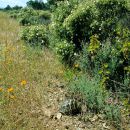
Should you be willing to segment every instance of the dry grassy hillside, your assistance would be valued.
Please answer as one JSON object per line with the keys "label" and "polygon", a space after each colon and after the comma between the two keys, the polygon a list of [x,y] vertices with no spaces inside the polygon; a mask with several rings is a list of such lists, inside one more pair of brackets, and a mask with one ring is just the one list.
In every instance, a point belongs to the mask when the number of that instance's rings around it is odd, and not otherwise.
{"label": "dry grassy hillside", "polygon": [[[0,100],[0,115],[0,130],[26,130],[35,129],[42,130],[45,125],[41,119],[38,119],[43,116],[39,114],[45,105],[49,104],[49,99],[46,97],[48,89],[46,89],[49,85],[51,86],[55,85],[57,81],[58,82],[62,81],[62,75],[63,75],[62,71],[64,71],[62,66],[54,55],[46,49],[41,50],[40,48],[32,48],[26,45],[20,40],[19,35],[20,28],[17,22],[11,19],[4,13],[0,13],[0,71]],[[51,85],[53,81],[53,85]]]}

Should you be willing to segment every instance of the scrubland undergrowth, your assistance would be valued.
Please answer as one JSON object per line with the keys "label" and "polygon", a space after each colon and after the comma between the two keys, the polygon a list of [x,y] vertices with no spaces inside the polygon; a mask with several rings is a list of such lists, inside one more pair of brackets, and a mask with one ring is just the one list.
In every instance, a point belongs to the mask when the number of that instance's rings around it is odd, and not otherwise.
{"label": "scrubland undergrowth", "polygon": [[[130,18],[129,14],[130,10],[127,0],[122,1],[118,0],[104,0],[90,1],[86,0],[82,1],[78,0],[69,0],[67,1],[57,1],[53,8],[48,9],[48,11],[36,10],[29,7],[26,7],[16,11],[12,9],[6,12],[10,15],[9,16],[5,13],[0,13],[0,94],[1,99],[0,103],[0,129],[4,130],[13,129],[20,129],[28,130],[32,129],[45,130],[45,129],[52,130],[56,129],[63,130],[68,129],[73,130],[82,128],[92,130],[109,129],[126,130],[130,128],[129,124],[130,112],[130,60],[130,33],[129,22]],[[61,105],[59,101],[63,101],[64,105],[69,116],[64,116],[58,107]],[[57,112],[60,112],[60,120],[57,119]],[[81,122],[85,122],[85,127],[80,127]],[[66,127],[66,122],[67,123],[72,124]],[[68,92],[64,89],[67,85]],[[77,112],[73,115],[73,110]],[[33,16],[29,14],[32,12]]]}

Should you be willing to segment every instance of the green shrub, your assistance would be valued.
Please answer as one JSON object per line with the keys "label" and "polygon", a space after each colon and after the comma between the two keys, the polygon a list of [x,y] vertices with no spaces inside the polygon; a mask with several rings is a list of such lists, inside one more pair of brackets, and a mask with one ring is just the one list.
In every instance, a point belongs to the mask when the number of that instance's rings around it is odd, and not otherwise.
{"label": "green shrub", "polygon": [[108,38],[109,37],[112,41],[114,37],[115,39],[116,33],[116,29],[117,25],[121,19],[122,20],[125,16],[126,18],[128,13],[129,15],[129,9],[128,11],[126,0],[100,0],[100,1],[96,3],[96,7],[98,11],[98,15],[97,20],[99,23],[99,30],[98,35],[99,35],[101,40],[104,40]]}
{"label": "green shrub", "polygon": [[[100,41],[107,40],[105,39],[110,38],[112,41],[116,34],[116,27],[120,20],[127,16],[128,13],[129,15],[129,11],[126,6],[126,2],[125,1],[115,0],[106,0],[104,1],[100,0],[96,2],[91,2],[85,1],[78,5],[78,6],[79,7],[72,11],[72,13],[64,20],[64,24],[63,25],[68,32],[71,36],[72,39],[71,39],[75,44],[79,44],[83,41],[87,41],[88,42],[90,37],[95,34],[97,34],[99,37]],[[80,46],[78,45],[77,45],[78,47]]]}
{"label": "green shrub", "polygon": [[125,1],[115,0],[109,0],[101,1],[103,0],[95,1],[96,2],[86,0],[84,1],[78,1],[74,3],[75,2],[69,1],[68,3],[64,2],[60,2],[60,3],[53,13],[53,17],[52,21],[53,21],[55,26],[55,30],[57,34],[60,38],[64,38],[70,41],[72,40],[74,44],[76,44],[79,48],[82,41],[89,41],[90,36],[96,34],[98,35],[100,40],[102,41],[107,39],[108,38],[114,38],[116,35],[116,29],[117,25],[119,22],[121,20],[129,14],[129,11]]}
{"label": "green shrub", "polygon": [[[100,79],[101,85],[110,89],[110,88],[115,91],[125,92],[124,93],[124,94],[129,93],[129,85],[130,81],[128,80],[129,74],[129,69],[130,62],[128,57],[130,49],[129,48],[129,42],[121,41],[118,38],[118,42],[112,45],[110,41],[107,41],[107,42],[100,45],[96,39],[97,38],[93,38],[96,40],[91,40],[90,44],[84,46],[79,60],[80,68],[88,73],[92,76],[99,75],[100,77]],[[91,43],[93,42],[94,44]]]}
{"label": "green shrub", "polygon": [[89,77],[84,76],[80,78],[72,83],[70,88],[71,90],[69,91],[71,91],[75,94],[79,92],[84,96],[81,96],[85,98],[83,100],[87,101],[86,102],[87,107],[91,110],[97,112],[102,111],[103,108],[105,103],[106,98],[105,94],[103,90],[100,86],[100,84],[93,79]]}
{"label": "green shrub", "polygon": [[[53,31],[55,36],[59,38],[63,38],[66,37],[66,31],[64,27],[63,28],[63,23],[66,17],[68,17],[71,13],[71,12],[75,7],[78,3],[79,0],[72,0],[68,1],[63,1],[58,3],[57,6],[57,7],[52,14],[52,27],[51,29],[55,31]],[[69,33],[67,36],[69,37]]]}
{"label": "green shrub", "polygon": [[73,99],[75,99],[78,103],[79,104],[86,105],[87,110],[91,112],[103,114],[105,115],[105,118],[112,122],[116,127],[121,128],[121,112],[118,104],[115,103],[114,97],[110,96],[110,94],[103,90],[99,83],[98,78],[92,78],[85,75],[84,76],[77,78],[75,81],[71,82],[69,92],[71,92],[71,95]]}
{"label": "green shrub", "polygon": [[[51,33],[50,38],[53,44],[58,43],[59,44],[54,45],[58,53],[62,56],[62,60],[68,61],[72,64],[75,60],[72,58],[74,54],[80,53],[81,57],[79,61],[80,66],[82,70],[88,72],[93,76],[97,75],[100,76],[100,81],[102,85],[107,88],[110,88],[115,91],[121,90],[120,91],[124,90],[128,91],[127,87],[121,87],[120,83],[126,86],[129,86],[128,79],[129,75],[128,74],[128,70],[124,70],[125,68],[130,66],[130,61],[128,57],[130,56],[129,47],[130,35],[129,26],[124,24],[125,21],[129,22],[128,18],[130,13],[130,9],[127,5],[127,0],[102,0],[90,1],[86,0],[82,1],[78,0],[71,0],[69,1],[64,1],[58,3],[56,8],[53,13],[51,28],[50,29]],[[65,42],[60,43],[64,40]],[[66,45],[67,42],[67,47]]]}
{"label": "green shrub", "polygon": [[[100,43],[97,36],[95,35],[94,35],[90,37],[90,43],[89,45],[87,44],[82,47],[83,48],[80,56],[79,63],[82,70],[86,72],[90,72],[88,73],[92,75],[94,74],[98,74],[97,73],[99,70],[100,66],[100,62],[97,58],[96,60],[96,56],[99,52],[101,50]],[[104,55],[103,53],[102,55]],[[102,51],[101,52],[102,54]]]}
{"label": "green shrub", "polygon": [[118,129],[120,130],[121,128],[121,112],[119,106],[111,104],[107,105],[105,105],[104,114],[105,112],[105,118],[108,120],[112,121],[113,125]]}
{"label": "green shrub", "polygon": [[39,16],[40,18],[49,19],[51,18],[51,16],[49,12],[50,11],[37,11],[39,12]]}
{"label": "green shrub", "polygon": [[[123,23],[128,20],[126,17],[129,16],[129,9],[125,0],[124,1],[116,0],[106,0],[102,1],[102,0],[93,1],[84,0],[86,1],[78,0],[69,0],[71,1],[66,1],[58,2],[57,6],[56,8],[52,14],[52,22],[50,28],[51,33],[50,38],[54,45],[55,38],[58,41],[64,40],[71,44],[74,44],[74,50],[77,54],[78,53],[83,49],[84,44],[88,44],[89,47],[89,45],[91,37],[95,35],[98,35],[98,39],[100,42],[100,44],[104,44],[108,39],[110,42],[110,46],[116,43],[116,38],[118,35],[118,29],[121,31],[124,24]],[[96,62],[94,60],[92,61],[89,53],[89,59],[92,66],[92,62]]]}
{"label": "green shrub", "polygon": [[20,10],[12,10],[10,11],[9,12],[9,16],[12,18],[17,19],[18,17],[18,12],[19,14]]}
{"label": "green shrub", "polygon": [[60,41],[62,42],[58,42],[55,49],[56,49],[56,53],[60,55],[63,62],[68,63],[66,64],[72,65],[72,63],[73,63],[75,59],[74,50],[74,45],[69,43],[66,41]]}
{"label": "green shrub", "polygon": [[71,39],[78,49],[82,48],[81,47],[81,43],[86,39],[88,40],[92,34],[91,28],[90,26],[94,19],[94,13],[91,8],[93,8],[91,4],[91,6],[88,5],[88,3],[82,3],[84,4],[80,4],[77,9],[72,11],[72,12],[65,20],[63,24],[63,25],[67,31],[67,32],[71,37]]}
{"label": "green shrub", "polygon": [[17,14],[18,16],[17,15],[18,20],[21,25],[30,25],[32,21],[34,24],[35,22],[35,21],[33,17],[34,16],[38,15],[36,14],[38,13],[31,8],[25,8],[21,9],[21,11]]}
{"label": "green shrub", "polygon": [[10,17],[18,19],[19,23],[22,25],[31,25],[44,24],[48,24],[50,23],[51,15],[49,11],[33,10],[35,9],[29,8],[23,8],[23,9],[16,11],[10,11]]}
{"label": "green shrub", "polygon": [[82,51],[80,55],[79,61],[78,62],[82,71],[86,73],[86,72],[90,74],[92,74],[93,69],[92,66],[91,60],[89,54],[88,50],[87,52],[88,45],[84,45]]}
{"label": "green shrub", "polygon": [[48,46],[48,42],[49,44],[48,39],[47,30],[45,26],[41,25],[37,26],[34,26],[24,27],[21,33],[21,37],[24,41],[25,39],[25,42],[31,45],[43,45]]}

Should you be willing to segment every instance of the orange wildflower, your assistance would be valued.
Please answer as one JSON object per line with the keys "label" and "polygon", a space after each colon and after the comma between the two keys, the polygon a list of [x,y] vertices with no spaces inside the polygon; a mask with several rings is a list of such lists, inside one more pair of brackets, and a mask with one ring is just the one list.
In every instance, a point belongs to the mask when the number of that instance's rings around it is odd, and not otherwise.
{"label": "orange wildflower", "polygon": [[1,88],[0,86],[0,92],[4,91],[3,90],[2,86]]}
{"label": "orange wildflower", "polygon": [[14,90],[11,86],[9,89],[8,87],[8,92],[13,92]]}
{"label": "orange wildflower", "polygon": [[21,85],[26,85],[27,83],[27,81],[26,80],[22,80],[21,83]]}

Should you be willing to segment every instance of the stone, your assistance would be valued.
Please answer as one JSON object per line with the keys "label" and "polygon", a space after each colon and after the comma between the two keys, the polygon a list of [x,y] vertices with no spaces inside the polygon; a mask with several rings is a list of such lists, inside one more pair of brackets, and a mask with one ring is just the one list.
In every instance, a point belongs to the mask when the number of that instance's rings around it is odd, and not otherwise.
{"label": "stone", "polygon": [[68,130],[70,128],[71,124],[67,123],[65,125],[64,123],[64,128]]}
{"label": "stone", "polygon": [[61,113],[57,113],[56,117],[59,121],[61,119],[62,115]]}
{"label": "stone", "polygon": [[86,105],[82,105],[81,108],[82,113],[85,114],[87,111],[87,106]]}
{"label": "stone", "polygon": [[58,82],[57,87],[62,88],[66,87],[65,86],[65,84],[63,83],[59,83]]}
{"label": "stone", "polygon": [[81,106],[79,105],[78,104],[75,100],[69,99],[68,99],[64,101],[60,104],[59,112],[60,110],[60,113],[67,115],[75,115],[81,113]]}
{"label": "stone", "polygon": [[82,130],[82,129],[78,127],[78,128],[75,129],[77,130]]}
{"label": "stone", "polygon": [[105,124],[107,123],[103,123],[103,128],[110,130],[110,127]]}
{"label": "stone", "polygon": [[55,115],[48,109],[44,108],[43,111],[44,116],[51,118]]}
{"label": "stone", "polygon": [[91,122],[96,122],[94,121],[98,120],[98,117],[99,116],[95,115],[94,116],[91,120]]}
{"label": "stone", "polygon": [[46,110],[44,113],[45,116],[50,117],[51,117],[52,114],[51,113],[49,110]]}

